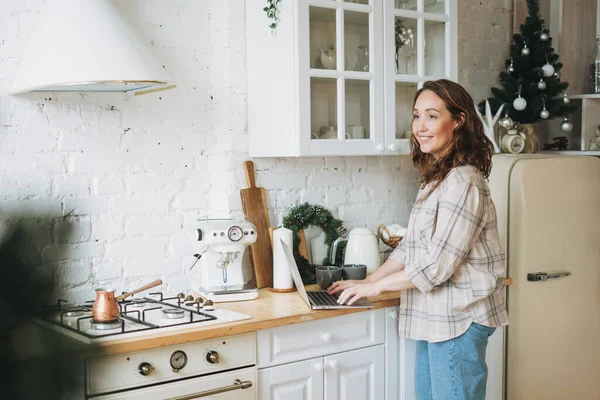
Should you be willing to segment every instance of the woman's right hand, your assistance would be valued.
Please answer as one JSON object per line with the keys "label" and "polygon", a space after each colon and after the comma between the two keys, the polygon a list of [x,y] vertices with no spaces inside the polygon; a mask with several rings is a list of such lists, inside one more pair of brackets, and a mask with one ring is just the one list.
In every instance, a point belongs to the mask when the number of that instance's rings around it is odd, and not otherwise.
{"label": "woman's right hand", "polygon": [[366,280],[344,280],[342,281],[337,281],[332,284],[326,291],[330,294],[334,294],[338,292],[340,292],[350,287],[356,286],[358,284],[367,283]]}

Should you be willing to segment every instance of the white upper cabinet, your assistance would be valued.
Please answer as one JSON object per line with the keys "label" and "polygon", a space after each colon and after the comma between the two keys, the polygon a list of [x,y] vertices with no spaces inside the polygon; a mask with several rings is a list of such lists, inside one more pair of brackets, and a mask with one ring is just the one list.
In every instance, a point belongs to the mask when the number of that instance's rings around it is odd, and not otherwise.
{"label": "white upper cabinet", "polygon": [[446,77],[456,81],[456,0],[286,0],[279,3],[277,28],[273,31],[269,28],[270,21],[263,10],[264,3],[246,0],[249,156],[256,157],[329,156],[404,154],[409,152],[408,140],[412,115],[411,109],[414,94],[422,81]]}

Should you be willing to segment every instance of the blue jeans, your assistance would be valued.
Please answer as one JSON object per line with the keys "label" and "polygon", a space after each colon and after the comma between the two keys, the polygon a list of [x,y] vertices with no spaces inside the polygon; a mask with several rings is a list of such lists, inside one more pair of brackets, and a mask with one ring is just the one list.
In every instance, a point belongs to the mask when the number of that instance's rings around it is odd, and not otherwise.
{"label": "blue jeans", "polygon": [[487,366],[485,360],[486,350],[488,339],[494,332],[496,328],[487,327],[473,322],[466,332],[460,336],[444,342],[432,343],[425,341],[417,341],[415,369],[415,389],[418,400],[481,400],[485,399],[487,375]]}

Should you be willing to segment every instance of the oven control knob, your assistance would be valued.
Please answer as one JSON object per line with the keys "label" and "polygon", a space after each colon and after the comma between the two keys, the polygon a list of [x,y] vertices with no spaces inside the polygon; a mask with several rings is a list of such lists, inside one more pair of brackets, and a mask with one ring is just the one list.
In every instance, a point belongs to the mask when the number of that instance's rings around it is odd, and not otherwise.
{"label": "oven control knob", "polygon": [[206,358],[207,362],[212,363],[210,364],[215,364],[219,363],[219,355],[216,351],[212,350],[206,354]]}
{"label": "oven control knob", "polygon": [[154,370],[154,368],[150,363],[146,362],[142,362],[138,367],[138,371],[141,375],[146,376],[150,375]]}

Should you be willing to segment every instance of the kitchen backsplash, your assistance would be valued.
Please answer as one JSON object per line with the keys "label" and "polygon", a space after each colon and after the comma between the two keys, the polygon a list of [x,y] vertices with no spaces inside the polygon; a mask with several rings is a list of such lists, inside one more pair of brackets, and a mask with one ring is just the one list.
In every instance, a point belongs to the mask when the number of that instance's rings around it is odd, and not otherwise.
{"label": "kitchen backsplash", "polygon": [[[177,87],[173,90],[135,97],[118,94],[32,94],[13,96],[7,94],[43,0],[2,1],[0,27],[0,215],[5,232],[20,224],[28,232],[26,259],[57,284],[57,294],[68,292],[70,299],[93,297],[93,288],[110,283],[124,290],[160,277],[170,291],[188,289],[186,274],[190,254],[196,253],[195,222],[201,216],[242,218],[239,189],[246,186],[243,163],[247,158],[244,0],[120,0],[115,2],[141,35],[153,44],[154,52]],[[374,230],[380,222],[406,224],[419,181],[409,156],[278,159],[254,159],[258,185],[266,188],[272,225],[279,225],[292,206],[302,201],[326,206],[349,227],[366,226]],[[459,79],[478,100],[487,94],[507,56],[511,27],[512,0],[464,0],[459,3]]]}

